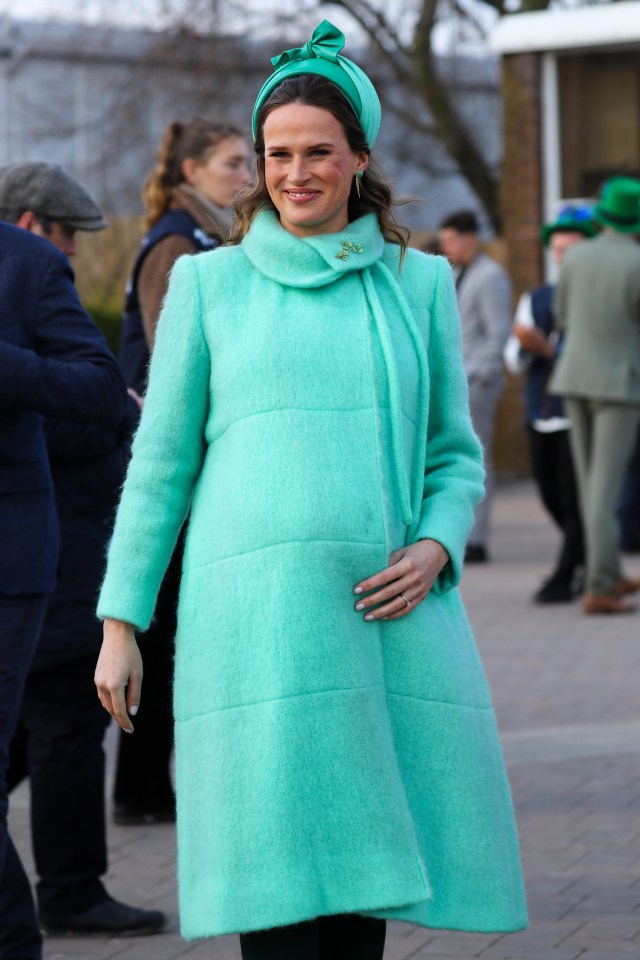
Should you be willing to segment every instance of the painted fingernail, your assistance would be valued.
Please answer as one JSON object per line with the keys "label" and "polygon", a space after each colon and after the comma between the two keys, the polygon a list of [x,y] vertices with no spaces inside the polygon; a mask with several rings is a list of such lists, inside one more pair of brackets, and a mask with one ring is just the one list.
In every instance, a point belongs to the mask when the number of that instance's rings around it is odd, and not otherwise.
{"label": "painted fingernail", "polygon": [[359,611],[365,608],[365,606],[364,602],[360,602],[356,604],[355,608],[358,612]]}
{"label": "painted fingernail", "polygon": [[373,614],[367,614],[364,618],[365,621],[371,621],[375,619]]}
{"label": "painted fingernail", "polygon": [[138,710],[138,705],[132,705],[130,709],[129,710],[129,714],[130,716],[134,716],[137,714]]}
{"label": "painted fingernail", "polygon": [[354,594],[359,594],[363,592],[363,588],[359,586],[358,586],[354,588]]}

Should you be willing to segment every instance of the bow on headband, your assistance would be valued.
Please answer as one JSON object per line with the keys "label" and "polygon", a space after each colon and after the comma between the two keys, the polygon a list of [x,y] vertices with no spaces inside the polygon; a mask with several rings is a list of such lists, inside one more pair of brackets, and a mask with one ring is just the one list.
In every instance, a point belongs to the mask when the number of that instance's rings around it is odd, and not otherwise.
{"label": "bow on headband", "polygon": [[335,62],[345,44],[345,38],[341,31],[328,21],[324,20],[315,29],[310,40],[302,48],[292,48],[275,57],[271,61],[276,71],[290,62],[311,59],[318,57]]}
{"label": "bow on headband", "polygon": [[303,47],[290,49],[273,58],[274,71],[262,86],[254,106],[252,121],[253,132],[256,137],[259,111],[274,89],[281,83],[290,77],[302,74],[317,74],[334,83],[344,94],[363,130],[368,146],[372,147],[380,129],[381,109],[377,94],[371,81],[359,66],[340,54],[346,41],[340,30],[325,19],[316,27],[310,40]]}

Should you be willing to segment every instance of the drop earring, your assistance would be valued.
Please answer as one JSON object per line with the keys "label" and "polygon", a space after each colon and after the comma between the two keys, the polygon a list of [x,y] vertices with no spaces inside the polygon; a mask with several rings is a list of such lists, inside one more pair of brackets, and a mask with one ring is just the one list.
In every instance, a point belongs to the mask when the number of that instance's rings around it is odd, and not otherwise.
{"label": "drop earring", "polygon": [[363,174],[363,170],[358,170],[355,174],[355,185],[358,198],[362,197],[361,196],[361,189],[360,185]]}

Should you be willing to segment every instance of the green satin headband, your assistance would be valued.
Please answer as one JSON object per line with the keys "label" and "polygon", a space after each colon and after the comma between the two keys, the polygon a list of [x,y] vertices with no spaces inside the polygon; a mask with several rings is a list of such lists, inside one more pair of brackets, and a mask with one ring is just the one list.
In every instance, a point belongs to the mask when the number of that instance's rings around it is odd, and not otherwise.
{"label": "green satin headband", "polygon": [[352,108],[362,128],[369,148],[373,147],[381,126],[381,105],[374,86],[363,70],[350,60],[340,55],[345,43],[345,38],[341,31],[325,19],[315,29],[311,39],[302,47],[288,50],[273,58],[274,72],[266,81],[259,92],[252,115],[252,126],[254,139],[257,131],[257,120],[260,109],[274,89],[285,80],[292,76],[304,74],[318,74],[333,82],[342,91]]}

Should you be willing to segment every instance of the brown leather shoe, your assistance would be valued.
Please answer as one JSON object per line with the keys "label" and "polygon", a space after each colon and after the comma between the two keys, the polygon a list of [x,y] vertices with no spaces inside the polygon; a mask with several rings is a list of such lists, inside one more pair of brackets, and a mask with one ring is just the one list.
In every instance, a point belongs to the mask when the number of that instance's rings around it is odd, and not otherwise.
{"label": "brown leather shoe", "polygon": [[586,614],[606,614],[629,613],[634,612],[636,608],[635,605],[621,600],[614,594],[601,595],[589,594],[585,594],[583,601],[583,612]]}
{"label": "brown leather shoe", "polygon": [[640,591],[640,580],[633,580],[626,578],[621,578],[614,586],[611,593],[615,596],[622,596],[634,593]]}

